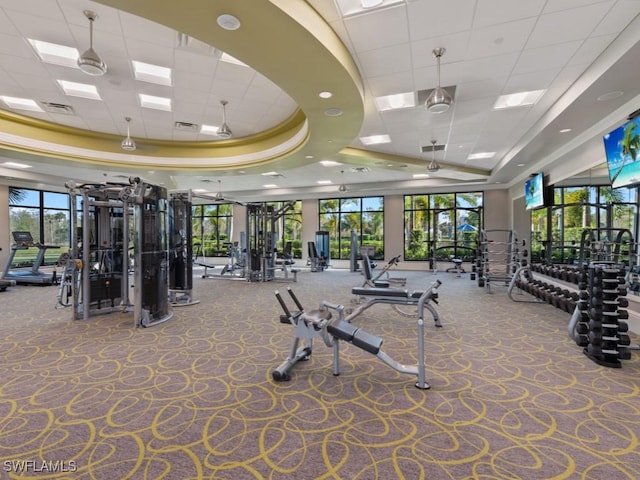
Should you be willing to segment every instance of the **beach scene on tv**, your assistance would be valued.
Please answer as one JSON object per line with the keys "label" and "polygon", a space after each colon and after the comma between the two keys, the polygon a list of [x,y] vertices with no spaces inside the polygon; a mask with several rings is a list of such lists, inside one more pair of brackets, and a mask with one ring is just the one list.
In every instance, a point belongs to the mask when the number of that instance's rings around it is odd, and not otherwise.
{"label": "beach scene on tv", "polygon": [[543,174],[536,174],[525,182],[525,208],[528,209],[536,208],[540,207],[544,205],[543,192]]}
{"label": "beach scene on tv", "polygon": [[631,120],[603,137],[608,169],[612,187],[616,188],[638,184],[640,184],[640,164],[638,156],[640,147],[640,129],[637,120]]}

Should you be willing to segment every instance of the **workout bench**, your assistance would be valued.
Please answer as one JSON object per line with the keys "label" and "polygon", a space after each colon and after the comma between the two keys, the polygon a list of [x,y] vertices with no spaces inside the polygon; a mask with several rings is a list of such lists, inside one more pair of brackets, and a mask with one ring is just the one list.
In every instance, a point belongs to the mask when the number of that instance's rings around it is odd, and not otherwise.
{"label": "workout bench", "polygon": [[[423,316],[425,307],[434,315],[436,326],[440,326],[436,311],[427,304],[436,295],[435,291],[441,282],[437,279],[430,287],[419,295],[406,293],[403,300],[409,301],[417,306],[418,352],[418,363],[413,366],[406,366],[393,359],[382,350],[383,339],[367,332],[350,321],[375,303],[387,303],[385,299],[375,298],[346,316],[344,307],[322,301],[319,309],[307,313],[291,289],[287,289],[298,310],[293,315],[277,290],[275,295],[284,312],[280,317],[280,322],[296,326],[295,335],[290,353],[286,360],[272,372],[273,381],[287,381],[291,379],[291,371],[298,362],[310,360],[312,352],[312,343],[314,338],[321,337],[326,345],[333,348],[333,375],[339,375],[339,340],[345,341],[374,355],[393,369],[401,373],[416,375],[418,379],[415,386],[420,389],[429,389],[430,387],[425,378],[425,366],[424,325]],[[330,310],[337,312],[338,318],[334,321]],[[395,298],[403,298],[395,292]],[[378,289],[389,291],[394,289]]]}

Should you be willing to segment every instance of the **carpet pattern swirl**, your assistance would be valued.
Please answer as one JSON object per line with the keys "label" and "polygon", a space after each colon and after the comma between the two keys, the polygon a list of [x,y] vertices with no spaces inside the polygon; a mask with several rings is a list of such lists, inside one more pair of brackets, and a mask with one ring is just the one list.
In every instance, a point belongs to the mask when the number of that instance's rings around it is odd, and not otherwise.
{"label": "carpet pattern swirl", "polygon": [[[331,269],[322,273],[300,272],[297,283],[281,284],[194,278],[194,295],[200,304],[176,308],[173,320],[154,327],[134,329],[131,313],[108,314],[74,322],[70,310],[54,309],[56,287],[13,287],[0,295],[0,479],[153,479],[186,480],[316,479],[383,480],[549,479],[630,480],[640,478],[640,353],[636,353],[618,369],[605,368],[590,361],[565,333],[570,315],[548,305],[513,303],[499,287],[489,294],[465,276],[444,273],[396,272],[408,278],[408,288],[425,289],[436,277],[442,281],[437,308],[444,327],[436,329],[427,317],[425,334],[428,390],[416,389],[415,376],[399,374],[374,356],[350,344],[341,345],[341,375],[332,376],[332,350],[317,340],[310,360],[295,366],[291,381],[274,383],[270,372],[288,356],[294,328],[281,323],[274,291],[292,287],[307,309],[314,309],[323,300],[350,306],[352,287],[363,283],[359,273]],[[384,339],[383,351],[405,365],[415,364],[417,352],[416,320],[399,315],[388,305],[376,305],[354,320],[359,327]]]}

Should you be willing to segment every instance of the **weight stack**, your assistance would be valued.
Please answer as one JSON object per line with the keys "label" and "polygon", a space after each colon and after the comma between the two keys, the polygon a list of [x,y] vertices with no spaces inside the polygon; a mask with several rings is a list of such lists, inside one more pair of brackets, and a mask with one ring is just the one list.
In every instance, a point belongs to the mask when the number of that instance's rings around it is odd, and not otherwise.
{"label": "weight stack", "polygon": [[631,351],[627,348],[630,344],[627,321],[628,315],[625,282],[625,268],[609,263],[599,262],[589,264],[586,282],[580,281],[579,306],[582,316],[577,328],[576,343],[584,348],[584,353],[592,360],[600,365],[615,368],[621,368],[621,360],[630,359]]}

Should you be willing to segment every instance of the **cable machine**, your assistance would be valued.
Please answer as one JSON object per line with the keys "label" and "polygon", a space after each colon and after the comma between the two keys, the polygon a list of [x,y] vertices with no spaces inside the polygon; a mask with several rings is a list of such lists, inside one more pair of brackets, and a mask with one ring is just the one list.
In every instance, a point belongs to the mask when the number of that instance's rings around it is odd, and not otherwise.
{"label": "cable machine", "polygon": [[169,247],[169,301],[172,306],[184,306],[200,303],[193,299],[193,257],[192,234],[192,191],[173,191],[169,193],[169,224],[168,228],[170,241]]}
{"label": "cable machine", "polygon": [[[171,319],[173,315],[169,307],[167,273],[167,260],[169,252],[167,238],[167,222],[168,206],[166,189],[145,183],[138,178],[131,178],[129,184],[67,184],[71,200],[72,249],[65,265],[64,278],[71,292],[74,318],[87,320],[91,315],[120,311],[134,311],[134,326],[148,327]],[[129,298],[129,257],[130,245],[133,250],[134,298],[132,303]]]}
{"label": "cable machine", "polygon": [[273,205],[263,204],[247,204],[247,256],[246,267],[247,271],[245,278],[249,281],[270,281],[276,279],[275,271],[282,268],[286,276],[280,280],[296,280],[295,271],[293,277],[288,276],[289,270],[286,264],[276,266],[277,244],[278,235],[277,230],[277,221],[288,211],[295,207],[295,202],[289,201],[277,211]]}

